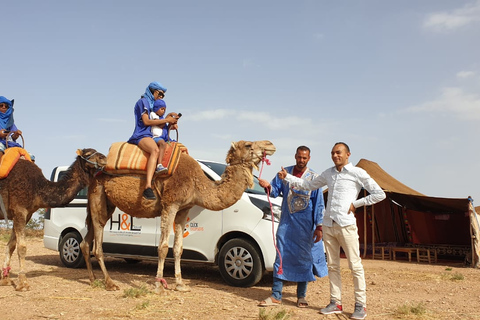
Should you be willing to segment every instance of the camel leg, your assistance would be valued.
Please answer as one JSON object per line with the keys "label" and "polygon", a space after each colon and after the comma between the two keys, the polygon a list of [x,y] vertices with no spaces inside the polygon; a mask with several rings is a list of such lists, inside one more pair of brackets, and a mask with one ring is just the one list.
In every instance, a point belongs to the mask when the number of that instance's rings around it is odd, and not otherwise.
{"label": "camel leg", "polygon": [[189,208],[178,212],[175,218],[175,228],[174,243],[173,252],[174,256],[175,268],[176,290],[179,291],[187,292],[191,290],[188,286],[183,283],[181,272],[181,256],[183,252],[183,235],[186,222],[189,211]]}
{"label": "camel leg", "polygon": [[[88,240],[91,240],[90,230],[93,230],[93,252],[100,266],[104,276],[104,281],[106,290],[111,291],[118,290],[120,289],[112,280],[109,275],[104,262],[104,257],[102,244],[103,242],[103,233],[105,224],[111,216],[115,208],[112,206],[107,207],[105,194],[103,192],[103,195],[94,200],[89,199],[89,217],[87,217],[88,225],[89,227],[87,235],[88,235]],[[94,281],[95,277],[90,263],[89,277],[90,281]],[[85,250],[90,249],[85,240]],[[82,247],[82,253],[85,253]],[[97,193],[100,190],[96,190]],[[106,208],[103,211],[102,208]]]}
{"label": "camel leg", "polygon": [[162,293],[167,286],[166,280],[163,277],[165,260],[168,253],[168,239],[171,228],[172,227],[177,208],[169,208],[169,210],[162,210],[161,217],[161,233],[160,240],[158,248],[158,269],[157,269],[155,292],[158,294]]}
{"label": "camel leg", "polygon": [[17,291],[25,291],[31,289],[27,282],[27,279],[25,273],[25,260],[27,249],[25,237],[25,229],[26,223],[25,216],[21,213],[15,216],[18,219],[14,219],[14,224],[13,231],[15,232],[17,253],[19,259],[19,263],[18,284],[15,289]]}
{"label": "camel leg", "polygon": [[96,278],[94,274],[90,256],[91,248],[93,242],[93,238],[94,234],[93,227],[91,222],[90,220],[87,224],[87,233],[82,242],[80,245],[81,250],[84,257],[90,282],[90,284],[94,282]]}
{"label": "camel leg", "polygon": [[11,259],[16,247],[16,238],[15,231],[12,229],[11,235],[6,247],[4,264],[2,269],[0,285],[3,286],[11,285],[13,283],[12,282],[9,276]]}

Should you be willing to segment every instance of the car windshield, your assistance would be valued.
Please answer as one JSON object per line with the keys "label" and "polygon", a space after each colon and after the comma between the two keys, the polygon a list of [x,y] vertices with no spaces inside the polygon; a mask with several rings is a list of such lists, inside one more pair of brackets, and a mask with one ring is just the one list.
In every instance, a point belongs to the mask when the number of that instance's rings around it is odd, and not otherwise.
{"label": "car windshield", "polygon": [[[199,161],[211,169],[217,174],[220,176],[223,174],[226,168],[226,164],[219,163],[215,162],[203,161]],[[258,178],[254,175],[254,184],[253,188],[248,188],[244,191],[248,193],[259,194],[265,194],[265,192],[264,188],[260,186],[258,182]]]}

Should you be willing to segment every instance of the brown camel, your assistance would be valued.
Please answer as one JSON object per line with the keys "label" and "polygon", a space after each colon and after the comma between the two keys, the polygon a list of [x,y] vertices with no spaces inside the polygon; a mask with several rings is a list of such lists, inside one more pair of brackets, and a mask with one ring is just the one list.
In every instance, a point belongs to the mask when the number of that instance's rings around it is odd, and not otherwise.
{"label": "brown camel", "polygon": [[81,245],[82,252],[85,259],[90,281],[94,282],[95,278],[90,259],[90,251],[94,254],[103,272],[106,290],[118,290],[119,288],[111,279],[106,269],[102,247],[104,226],[111,217],[116,207],[131,216],[143,218],[153,218],[161,215],[161,236],[158,248],[158,268],[156,278],[156,292],[160,293],[166,286],[166,282],[163,278],[164,263],[168,252],[168,238],[173,224],[175,232],[173,249],[175,265],[176,290],[189,292],[189,288],[182,282],[180,260],[183,249],[183,231],[189,211],[195,205],[216,211],[224,209],[232,205],[239,200],[247,187],[253,185],[253,168],[258,169],[258,164],[265,155],[272,155],[275,151],[275,147],[270,141],[258,141],[254,142],[240,141],[232,144],[226,158],[227,168],[220,181],[213,181],[206,177],[200,166],[193,158],[186,154],[181,155],[176,171],[169,178],[154,177],[153,183],[156,194],[157,200],[145,200],[142,196],[144,182],[141,176],[119,176],[104,174],[93,180],[88,192],[87,223],[88,231]]}
{"label": "brown camel", "polygon": [[[88,185],[91,178],[106,165],[106,157],[92,149],[79,149],[77,158],[58,182],[51,182],[45,178],[40,168],[30,161],[19,159],[7,177],[0,181],[0,193],[4,203],[8,218],[13,221],[12,233],[6,247],[6,255],[2,271],[0,285],[8,285],[13,284],[9,277],[10,265],[12,255],[16,248],[19,259],[19,266],[17,291],[29,289],[25,273],[25,259],[27,248],[25,238],[25,227],[34,212],[40,208],[57,207],[64,206],[71,202],[79,191]],[[4,219],[4,213],[0,209],[0,216]]]}

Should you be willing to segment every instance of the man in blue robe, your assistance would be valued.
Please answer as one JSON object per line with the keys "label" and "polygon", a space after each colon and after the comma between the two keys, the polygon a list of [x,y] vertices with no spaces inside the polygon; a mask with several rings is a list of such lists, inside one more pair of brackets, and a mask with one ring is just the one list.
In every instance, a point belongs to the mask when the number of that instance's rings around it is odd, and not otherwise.
{"label": "man in blue robe", "polygon": [[[260,302],[258,306],[271,306],[281,304],[284,281],[297,282],[297,307],[307,307],[306,294],[308,281],[316,281],[315,276],[323,277],[328,274],[322,240],[322,228],[324,204],[322,190],[304,191],[291,188],[290,185],[276,176],[271,183],[263,179],[259,180],[260,185],[268,190],[271,197],[283,196],[282,212],[276,235],[278,249],[274,266],[272,296]],[[284,168],[291,174],[300,178],[310,180],[315,178],[317,174],[307,167],[310,156],[310,149],[305,146],[299,146],[295,153],[296,165]]]}

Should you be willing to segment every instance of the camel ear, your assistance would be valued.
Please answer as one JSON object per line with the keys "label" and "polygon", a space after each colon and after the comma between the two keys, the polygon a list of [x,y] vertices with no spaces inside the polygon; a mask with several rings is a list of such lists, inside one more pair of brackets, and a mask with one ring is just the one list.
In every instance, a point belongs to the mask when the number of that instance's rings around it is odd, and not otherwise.
{"label": "camel ear", "polygon": [[78,156],[82,156],[83,153],[81,149],[77,149],[76,153]]}
{"label": "camel ear", "polygon": [[231,146],[234,151],[236,148],[236,143],[235,142],[231,142]]}

